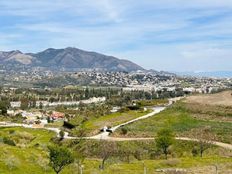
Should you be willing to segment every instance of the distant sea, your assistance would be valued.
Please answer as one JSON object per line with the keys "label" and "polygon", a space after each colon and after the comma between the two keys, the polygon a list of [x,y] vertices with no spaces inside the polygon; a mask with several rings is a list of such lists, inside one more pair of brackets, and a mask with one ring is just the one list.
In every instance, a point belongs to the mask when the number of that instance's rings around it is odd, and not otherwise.
{"label": "distant sea", "polygon": [[205,72],[201,71],[203,72],[172,72],[174,73],[181,76],[186,76],[201,77],[208,77],[223,78],[232,78],[232,71],[213,71]]}

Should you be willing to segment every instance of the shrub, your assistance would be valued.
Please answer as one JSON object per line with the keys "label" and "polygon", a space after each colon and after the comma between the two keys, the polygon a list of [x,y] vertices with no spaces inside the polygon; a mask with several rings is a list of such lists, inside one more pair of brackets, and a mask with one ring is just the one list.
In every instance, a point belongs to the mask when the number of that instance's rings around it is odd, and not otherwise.
{"label": "shrub", "polygon": [[169,159],[165,161],[164,160],[163,164],[169,166],[170,167],[174,167],[178,165],[179,163],[180,165],[180,160],[176,159]]}
{"label": "shrub", "polygon": [[198,155],[198,150],[196,146],[194,146],[192,150],[192,154],[194,158],[195,157]]}
{"label": "shrub", "polygon": [[9,130],[9,134],[14,134],[15,132],[15,130]]}
{"label": "shrub", "polygon": [[61,130],[59,133],[60,139],[62,140],[64,138],[65,134],[65,132]]}
{"label": "shrub", "polygon": [[13,156],[9,156],[8,158],[7,156],[5,160],[4,158],[4,161],[9,170],[12,170],[16,168],[20,165],[20,161],[16,158]]}
{"label": "shrub", "polygon": [[75,125],[71,124],[70,122],[64,121],[63,127],[70,129],[71,129],[75,128]]}
{"label": "shrub", "polygon": [[19,139],[24,139],[30,141],[34,139],[35,137],[31,134],[27,132],[17,132],[17,137],[21,138]]}
{"label": "shrub", "polygon": [[15,142],[7,137],[4,137],[3,139],[3,143],[8,145],[15,146],[16,146]]}
{"label": "shrub", "polygon": [[126,135],[128,133],[128,129],[124,127],[121,128],[121,133],[122,135]]}
{"label": "shrub", "polygon": [[126,107],[130,110],[139,110],[140,108],[140,106],[138,105],[134,105],[132,106],[128,106]]}

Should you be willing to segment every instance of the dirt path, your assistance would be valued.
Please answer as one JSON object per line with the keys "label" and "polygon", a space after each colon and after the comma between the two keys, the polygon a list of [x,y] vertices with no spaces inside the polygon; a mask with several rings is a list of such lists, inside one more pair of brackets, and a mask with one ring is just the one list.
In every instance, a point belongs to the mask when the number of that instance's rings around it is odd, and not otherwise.
{"label": "dirt path", "polygon": [[[127,138],[113,137],[109,137],[106,139],[104,140],[113,141],[144,141],[155,140],[155,138],[142,138],[144,137],[138,138]],[[210,142],[214,145],[227,149],[232,150],[232,145],[230,144],[214,141]],[[177,137],[174,139],[179,140],[187,141],[191,141],[200,142],[198,141],[200,140],[186,137]],[[96,139],[93,137],[89,137],[89,139]]]}
{"label": "dirt path", "polygon": [[[143,138],[145,137],[137,138],[126,138],[114,137],[110,137],[108,132],[104,132],[100,134],[95,136],[89,137],[84,137],[84,139],[102,140],[115,141],[143,141],[154,140],[154,138]],[[40,129],[44,129],[55,132],[59,138],[59,136],[60,128],[36,128],[29,125],[23,124],[14,123],[0,122],[0,127],[20,127],[29,128]],[[211,143],[213,144],[226,149],[232,150],[232,145],[230,144],[214,141]],[[177,137],[174,139],[178,140],[189,141],[193,141],[197,142],[200,140],[186,137]],[[69,136],[67,132],[65,132],[64,138],[67,139],[80,139],[80,137],[73,137]]]}
{"label": "dirt path", "polygon": [[[113,132],[119,128],[126,125],[133,123],[140,120],[148,118],[152,116],[154,116],[164,110],[169,106],[172,105],[173,101],[175,102],[181,99],[182,98],[173,98],[175,99],[170,99],[168,104],[164,107],[154,107],[152,112],[146,115],[140,117],[121,124],[113,127],[111,129],[112,133]],[[109,136],[109,132],[104,132],[97,135],[90,137],[83,137],[86,139],[102,140],[117,141],[137,141],[154,140],[154,138],[142,138],[144,137],[138,138],[127,138],[111,137]],[[20,127],[36,129],[44,129],[55,132],[57,135],[58,138],[59,136],[59,132],[62,131],[58,128],[45,128],[47,127],[42,128],[34,127],[31,125],[15,123],[4,122],[0,122],[0,127]],[[214,144],[220,147],[222,147],[226,149],[232,150],[232,145],[230,144],[223,143],[221,142],[213,141],[212,144]],[[198,139],[194,139],[186,137],[176,137],[177,140],[192,141],[199,141]],[[65,132],[64,139],[78,139],[81,137],[75,137],[69,136],[68,132]]]}
{"label": "dirt path", "polygon": [[[154,107],[153,110],[154,111],[148,114],[137,118],[121,124],[113,127],[110,130],[113,132],[117,130],[117,129],[126,125],[133,123],[137,121],[151,117],[157,114],[166,109],[166,107]],[[110,133],[108,132],[105,132],[98,134],[94,136],[88,138],[95,139],[107,139],[111,138],[109,136]]]}

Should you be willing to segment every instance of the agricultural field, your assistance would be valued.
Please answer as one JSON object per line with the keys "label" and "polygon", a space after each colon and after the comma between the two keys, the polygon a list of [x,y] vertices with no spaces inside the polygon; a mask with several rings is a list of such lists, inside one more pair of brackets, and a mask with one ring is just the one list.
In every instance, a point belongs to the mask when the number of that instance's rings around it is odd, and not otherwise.
{"label": "agricultural field", "polygon": [[[127,130],[127,134],[123,136],[120,129],[112,135],[115,136],[140,137],[153,137],[156,135],[157,131],[164,127],[168,127],[175,132],[177,136],[193,137],[195,132],[204,127],[210,127],[212,133],[215,137],[215,140],[219,141],[232,144],[232,106],[222,105],[222,103],[227,103],[223,100],[229,100],[230,96],[230,91],[226,91],[218,94],[214,94],[203,96],[204,95],[194,96],[188,97],[188,98],[178,102],[164,111],[154,116],[144,120],[128,125],[123,128]],[[219,100],[220,105],[215,102]],[[220,94],[222,94],[223,98],[220,98]],[[208,101],[210,98],[211,102]],[[199,100],[196,98],[199,97]]]}
{"label": "agricultural field", "polygon": [[100,132],[98,131],[105,126],[110,127],[123,123],[136,118],[140,117],[149,113],[153,110],[149,109],[147,111],[139,110],[131,110],[120,112],[112,113],[98,118],[94,118],[89,120],[83,124],[83,126],[86,131],[89,135],[94,135]]}
{"label": "agricultural field", "polygon": [[205,105],[209,105],[216,106],[214,105],[228,106],[232,106],[232,91],[224,91],[219,93],[213,94],[201,95],[197,95],[191,96],[186,99],[186,103],[196,103]]}

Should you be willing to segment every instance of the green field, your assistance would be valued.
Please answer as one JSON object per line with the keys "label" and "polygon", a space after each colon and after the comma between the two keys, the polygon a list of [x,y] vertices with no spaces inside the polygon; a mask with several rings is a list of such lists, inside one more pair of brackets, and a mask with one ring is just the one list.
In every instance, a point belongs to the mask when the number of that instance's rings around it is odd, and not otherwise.
{"label": "green field", "polygon": [[39,129],[30,129],[20,128],[0,128],[0,138],[6,137],[16,142],[16,146],[13,146],[2,143],[0,143],[0,150],[1,154],[0,161],[0,173],[38,173],[45,173],[46,170],[53,171],[46,165],[48,164],[47,153],[47,146],[50,142],[50,139],[55,135],[53,132],[49,132],[45,130]]}
{"label": "green field", "polygon": [[[210,174],[215,173],[215,164],[218,168],[218,174],[227,174],[232,173],[232,151],[213,145],[203,152],[203,158],[199,157],[199,143],[188,141],[177,141],[169,147],[168,160],[165,160],[165,156],[157,148],[154,140],[144,141],[115,142],[115,147],[110,146],[111,149],[117,148],[109,157],[106,162],[105,170],[98,169],[102,159],[100,153],[103,145],[110,142],[87,140],[84,143],[84,150],[85,159],[83,163],[83,174],[142,174],[146,168],[147,173],[158,174],[163,172],[157,172],[158,169],[179,168],[187,170],[187,173],[202,174]],[[214,140],[232,144],[232,121],[231,123],[232,109],[230,106],[220,105],[212,105],[194,102],[191,100],[184,100],[176,103],[157,115],[128,125],[122,128],[127,130],[124,135],[122,129],[115,132],[112,136],[137,137],[155,137],[157,132],[163,128],[170,128],[177,136],[186,137],[194,137],[194,133],[205,127],[210,127],[211,133],[217,138]],[[29,174],[33,173],[40,174],[46,173],[51,174],[55,173],[49,165],[48,145],[56,143],[61,146],[65,146],[72,150],[73,155],[77,153],[75,148],[76,142],[72,140],[60,140],[55,137],[55,133],[42,129],[31,129],[15,127],[13,128],[0,128],[0,174]],[[124,110],[123,112],[119,112],[96,118],[92,118],[86,121],[83,126],[88,134],[91,135],[98,133],[101,128],[105,126],[114,126],[141,116],[148,114],[151,110],[144,112],[140,110]],[[65,167],[61,174],[77,173],[78,169],[77,161]],[[57,122],[47,125],[51,127],[61,127],[63,122]],[[197,155],[193,158],[192,149],[198,148]],[[193,101],[197,101],[195,97]]]}
{"label": "green field", "polygon": [[[143,172],[145,167],[148,173],[156,173],[155,170],[162,168],[185,168],[188,170],[194,170],[196,166],[199,169],[217,164],[221,172],[231,171],[232,165],[232,158],[227,158],[231,152],[217,147],[213,147],[205,152],[205,156],[203,158],[197,157],[191,157],[191,148],[196,144],[192,142],[178,141],[172,148],[173,153],[170,155],[168,160],[163,160],[162,157],[150,157],[148,151],[152,150],[155,142],[128,142],[128,147],[139,147],[144,150],[142,159],[138,160],[132,157],[130,163],[121,160],[117,157],[113,156],[108,159],[106,165],[106,169],[103,171],[99,170],[100,159],[94,156],[92,157],[87,157],[83,164],[84,168],[84,174],[112,174],[116,173],[125,174],[139,174]],[[44,130],[39,129],[13,128],[1,128],[0,133],[1,137],[7,137],[16,141],[16,146],[8,145],[0,141],[0,173],[3,174],[29,174],[34,173],[39,174],[45,173],[50,174],[54,173],[48,164],[49,162],[48,157],[47,146],[52,143],[50,139],[54,136],[54,133]],[[74,163],[64,168],[61,174],[77,173],[77,164]],[[19,138],[24,140],[18,141],[17,138]]]}
{"label": "green field", "polygon": [[[153,137],[156,135],[157,131],[164,127],[169,128],[175,132],[179,136],[184,136],[191,137],[195,130],[208,126],[210,126],[212,131],[216,135],[216,140],[227,143],[232,143],[232,122],[228,121],[220,121],[213,119],[206,119],[206,116],[200,113],[202,106],[200,105],[194,107],[195,108],[190,108],[186,103],[182,102],[178,102],[178,103],[174,105],[162,112],[154,116],[126,126],[125,127],[128,131],[126,136],[131,137]],[[211,109],[210,113],[216,117],[219,111],[218,109],[214,111]],[[112,135],[115,136],[121,136],[119,130]],[[207,106],[202,107],[205,109]],[[196,107],[199,109],[196,111]],[[228,112],[227,115],[228,118]],[[221,118],[221,116],[218,117]]]}
{"label": "green field", "polygon": [[83,126],[88,134],[91,135],[97,134],[101,128],[102,128],[105,126],[111,127],[131,120],[147,114],[151,112],[151,110],[146,111],[134,110],[131,110],[123,112],[118,112],[114,113],[104,116],[102,116],[98,118],[94,118],[89,120],[83,124]]}

